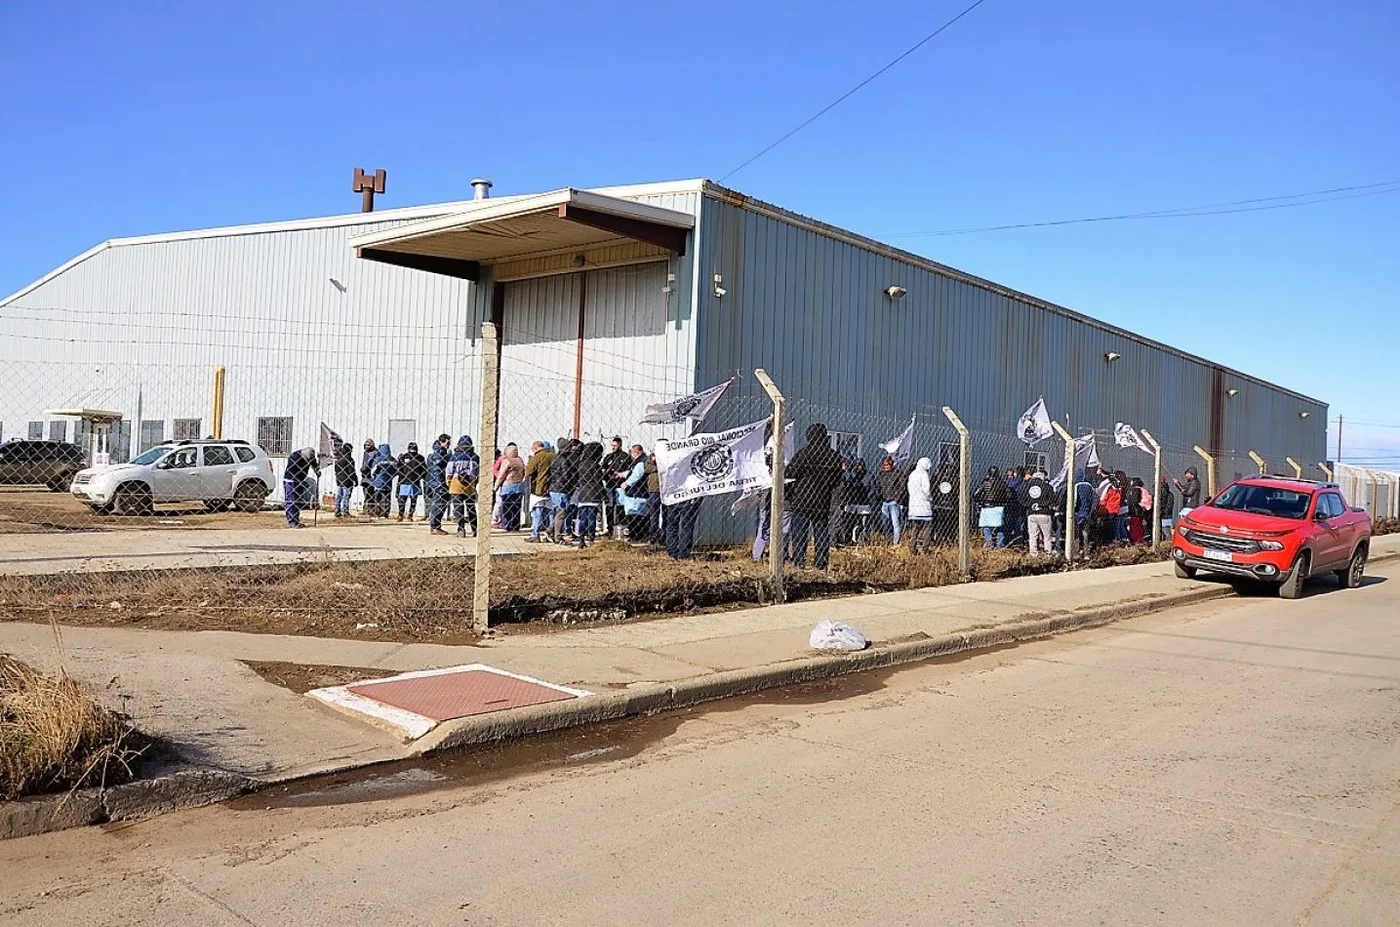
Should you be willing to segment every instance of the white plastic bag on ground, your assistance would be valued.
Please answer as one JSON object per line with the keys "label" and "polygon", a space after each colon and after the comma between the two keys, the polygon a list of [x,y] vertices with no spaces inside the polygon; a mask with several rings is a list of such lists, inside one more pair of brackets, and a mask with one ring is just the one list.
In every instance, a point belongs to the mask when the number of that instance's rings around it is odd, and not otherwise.
{"label": "white plastic bag on ground", "polygon": [[849,625],[830,620],[824,620],[816,625],[811,633],[809,641],[811,648],[820,650],[859,651],[867,648],[867,640],[858,630]]}

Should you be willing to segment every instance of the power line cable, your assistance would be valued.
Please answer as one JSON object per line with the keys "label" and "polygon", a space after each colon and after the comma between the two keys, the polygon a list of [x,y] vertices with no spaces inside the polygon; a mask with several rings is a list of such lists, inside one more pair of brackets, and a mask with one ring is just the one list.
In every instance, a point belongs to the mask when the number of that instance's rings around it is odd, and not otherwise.
{"label": "power line cable", "polygon": [[798,133],[894,67],[984,3],[987,0],[977,0],[902,53],[797,126],[719,178],[722,182],[750,165]]}
{"label": "power line cable", "polygon": [[1289,208],[1400,192],[1400,180],[1382,182],[1277,196],[1255,198],[1219,203],[1131,213],[953,229],[886,234],[879,237],[896,238],[938,237],[999,231],[1131,220],[1196,217]]}

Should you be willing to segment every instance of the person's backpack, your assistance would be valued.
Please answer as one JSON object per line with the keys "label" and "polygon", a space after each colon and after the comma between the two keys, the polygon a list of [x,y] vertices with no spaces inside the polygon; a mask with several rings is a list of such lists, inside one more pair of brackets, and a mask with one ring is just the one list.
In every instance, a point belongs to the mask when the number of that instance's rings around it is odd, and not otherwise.
{"label": "person's backpack", "polygon": [[1116,486],[1110,486],[1105,493],[1100,506],[1100,513],[1105,515],[1114,516],[1119,514],[1122,504],[1122,492],[1120,488]]}

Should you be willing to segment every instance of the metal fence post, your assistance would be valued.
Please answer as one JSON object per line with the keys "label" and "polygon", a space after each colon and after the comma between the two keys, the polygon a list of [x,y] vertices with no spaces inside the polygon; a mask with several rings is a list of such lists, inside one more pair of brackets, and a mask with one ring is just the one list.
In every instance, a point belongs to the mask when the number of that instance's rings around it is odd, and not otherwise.
{"label": "metal fence post", "polygon": [[1205,463],[1207,468],[1207,495],[1213,497],[1216,493],[1216,471],[1215,458],[1201,447],[1198,445],[1192,447],[1194,451]]}
{"label": "metal fence post", "polygon": [[1065,463],[1066,469],[1066,499],[1064,516],[1065,532],[1064,553],[1067,563],[1072,563],[1075,551],[1075,537],[1077,533],[1076,512],[1076,494],[1077,486],[1075,444],[1073,436],[1056,421],[1051,420],[1052,427],[1066,445]]}
{"label": "metal fence post", "polygon": [[1250,450],[1247,455],[1258,467],[1260,475],[1267,473],[1267,461],[1254,451]]}
{"label": "metal fence post", "polygon": [[959,435],[960,480],[959,519],[958,524],[959,546],[959,572],[964,575],[970,574],[970,560],[971,498],[970,493],[971,471],[971,445],[970,432],[951,408],[945,405],[942,410]]}
{"label": "metal fence post", "polygon": [[1295,459],[1290,456],[1284,458],[1286,461],[1294,471],[1295,478],[1300,479],[1302,478],[1302,467]]}
{"label": "metal fence post", "polygon": [[1327,466],[1324,462],[1319,462],[1317,465],[1318,469],[1325,475],[1328,482],[1332,482],[1334,478],[1333,475],[1333,470]]}
{"label": "metal fence post", "polygon": [[1152,521],[1152,545],[1155,550],[1162,542],[1160,510],[1160,488],[1162,480],[1161,475],[1162,464],[1161,463],[1162,451],[1160,443],[1145,428],[1139,432],[1144,440],[1152,447],[1154,455],[1154,473],[1152,491],[1154,503],[1151,515]]}
{"label": "metal fence post", "polygon": [[494,454],[497,438],[499,382],[499,364],[497,330],[493,323],[485,321],[482,325],[482,354],[481,425],[478,444],[479,470],[477,489],[477,532],[474,574],[473,629],[478,632],[485,632],[489,626],[490,581],[491,567],[491,516],[494,481],[492,463],[486,459]]}
{"label": "metal fence post", "polygon": [[783,579],[785,546],[783,532],[783,521],[785,486],[785,453],[786,399],[766,371],[760,368],[755,370],[756,377],[773,402],[773,439],[772,484],[769,520],[769,553],[770,579],[774,601],[780,604],[786,599]]}

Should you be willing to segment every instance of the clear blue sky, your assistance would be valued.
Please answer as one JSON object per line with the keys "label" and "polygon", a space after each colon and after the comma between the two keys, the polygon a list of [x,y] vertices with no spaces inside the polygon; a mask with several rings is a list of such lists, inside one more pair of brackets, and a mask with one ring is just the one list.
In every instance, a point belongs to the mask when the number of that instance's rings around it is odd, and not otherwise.
{"label": "clear blue sky", "polygon": [[[726,181],[740,190],[908,248],[1321,398],[1352,419],[1400,423],[1399,193],[1257,213],[941,236],[938,230],[1168,208],[1400,179],[1400,4],[1383,0],[1125,3],[1120,0],[991,0],[805,131]],[[471,176],[492,177],[498,193],[703,176],[718,178],[943,22],[968,0],[895,0],[883,3],[493,3],[67,3],[10,0],[0,6],[6,53],[0,60],[0,152],[6,177],[0,214],[0,294],[14,290],[100,240],[117,236],[356,210],[348,175],[354,165],[390,170],[385,207],[467,197]],[[1348,429],[1349,446],[1400,456],[1400,428]]]}

